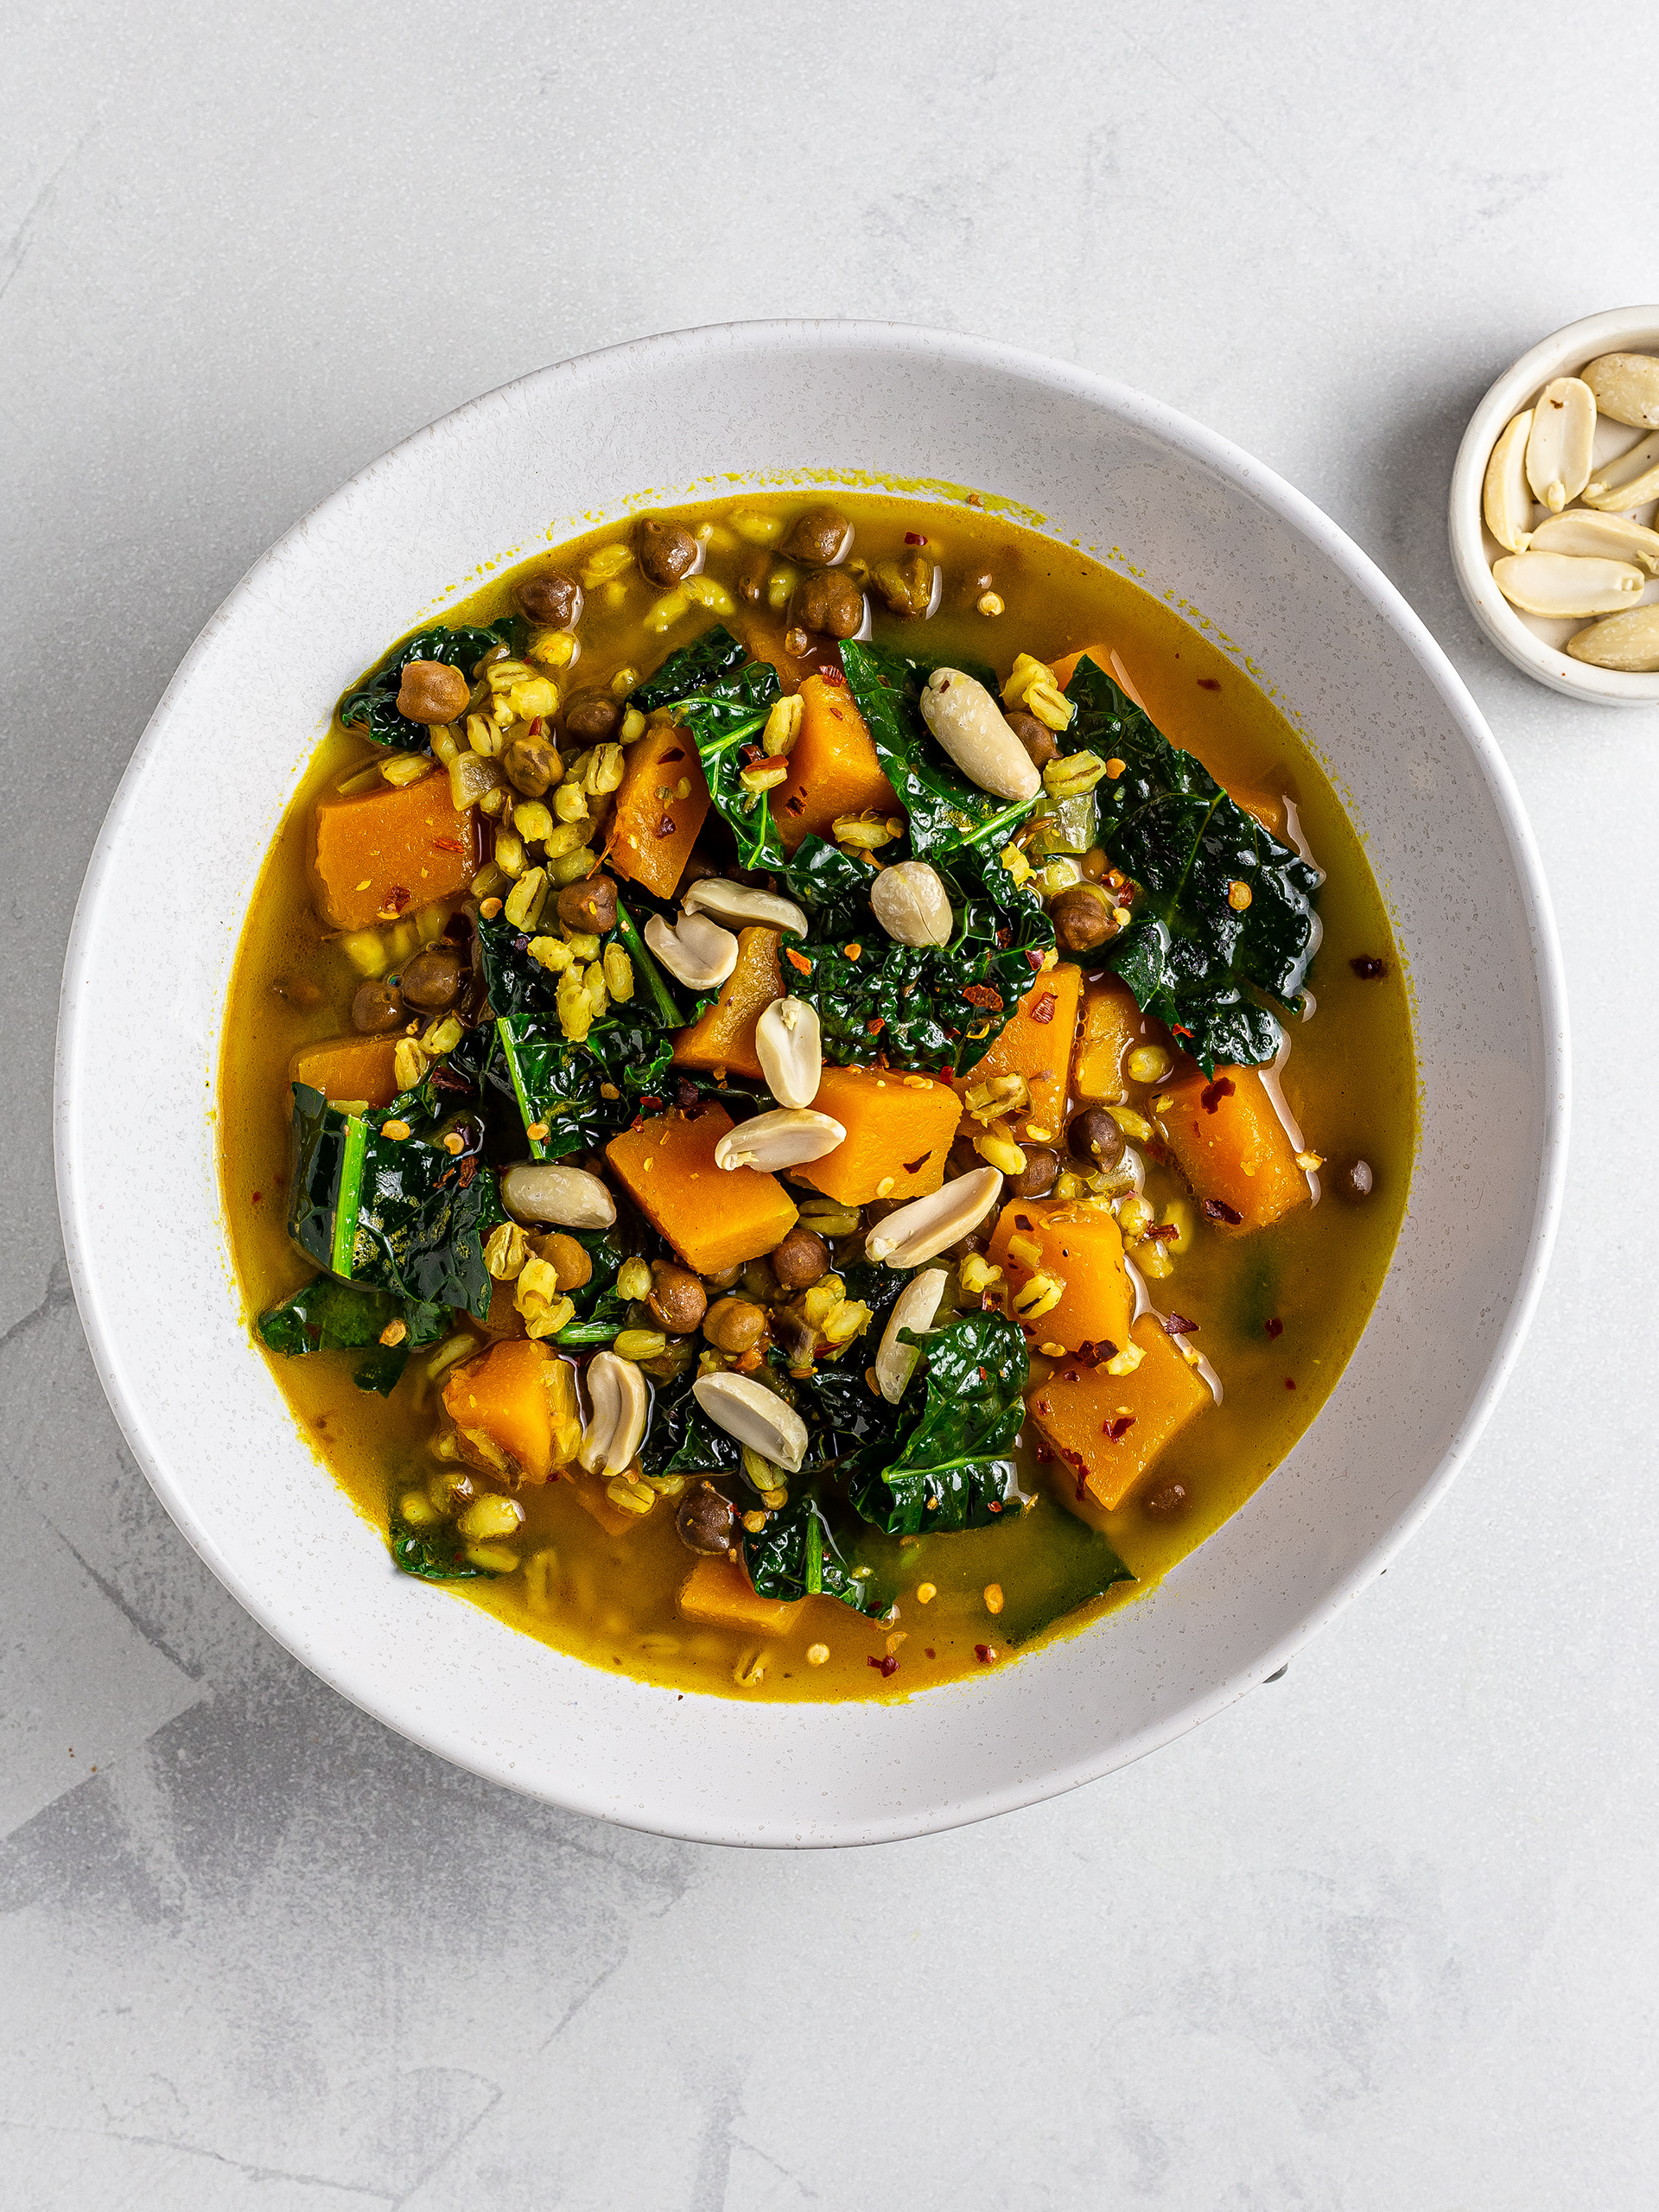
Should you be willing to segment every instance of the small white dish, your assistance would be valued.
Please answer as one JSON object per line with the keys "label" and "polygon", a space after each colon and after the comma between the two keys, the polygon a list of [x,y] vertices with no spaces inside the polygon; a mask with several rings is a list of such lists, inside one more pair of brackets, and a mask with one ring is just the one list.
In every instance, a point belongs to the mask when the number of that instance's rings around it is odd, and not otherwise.
{"label": "small white dish", "polygon": [[[186,658],[133,756],[92,859],[66,963],[58,1060],[57,1160],[69,1268],[99,1375],[140,1465],[201,1556],[270,1633],[341,1693],[433,1751],[515,1789],[626,1824],[705,1840],[792,1845],[880,1840],[961,1823],[1071,1789],[1154,1748],[1260,1683],[1384,1567],[1449,1484],[1500,1390],[1531,1316],[1559,1210],[1567,1123],[1567,1044],[1559,951],[1533,839],[1503,760],[1454,670],[1395,589],[1324,514],[1236,447],[1143,396],[1073,367],[961,336],[867,323],[777,322],[709,328],[642,340],[528,376],[422,430],[302,520],[241,582]],[[897,1703],[766,1704],[677,1694],[582,1664],[392,1569],[385,1545],[314,1455],[253,1342],[231,1269],[216,1162],[215,1087],[231,962],[269,843],[342,686],[410,625],[454,602],[483,571],[635,508],[752,482],[834,481],[838,470],[926,486],[906,498],[950,499],[952,483],[1018,502],[1061,550],[1077,543],[1179,607],[1296,718],[1365,839],[1414,992],[1422,1135],[1403,1232],[1369,1326],[1329,1402],[1294,1451],[1250,1503],[1146,1598],[1017,1662]]]}
{"label": "small white dish", "polygon": [[[1557,620],[1523,614],[1502,596],[1491,566],[1505,550],[1485,526],[1483,513],[1484,479],[1491,451],[1506,424],[1555,377],[1575,375],[1602,354],[1616,352],[1659,353],[1659,305],[1611,310],[1573,322],[1537,344],[1491,385],[1470,420],[1454,464],[1449,502],[1449,533],[1454,569],[1465,601],[1486,636],[1510,660],[1540,682],[1561,693],[1608,705],[1659,705],[1659,672],[1637,673],[1600,669],[1570,658],[1565,641],[1585,625],[1585,619]],[[1598,424],[1594,453],[1598,462],[1615,457],[1649,433],[1603,419]],[[1659,601],[1659,579],[1653,579],[1632,606]],[[1652,505],[1630,511],[1638,521],[1654,527]]]}

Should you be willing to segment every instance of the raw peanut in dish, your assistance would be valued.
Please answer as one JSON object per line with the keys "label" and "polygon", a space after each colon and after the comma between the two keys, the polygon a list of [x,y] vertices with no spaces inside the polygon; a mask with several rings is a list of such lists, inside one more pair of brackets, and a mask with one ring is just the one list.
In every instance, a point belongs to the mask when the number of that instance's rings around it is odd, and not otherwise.
{"label": "raw peanut in dish", "polygon": [[[1154,595],[958,495],[816,497],[772,486],[615,521],[509,571],[390,649],[342,697],[256,892],[234,973],[218,1105],[226,1211],[256,1333],[307,1437],[385,1538],[394,1567],[607,1672],[747,1700],[886,1697],[1007,1664],[1051,1634],[1097,1631],[1243,1501],[1306,1428],[1359,1337],[1410,1186],[1414,1077],[1401,963],[1359,842],[1316,762],[1237,664]],[[1659,536],[1580,505],[1536,531],[1524,524],[1541,556],[1649,568]],[[1288,1052],[1289,1090],[1315,1151],[1294,1150],[1263,1076]]]}

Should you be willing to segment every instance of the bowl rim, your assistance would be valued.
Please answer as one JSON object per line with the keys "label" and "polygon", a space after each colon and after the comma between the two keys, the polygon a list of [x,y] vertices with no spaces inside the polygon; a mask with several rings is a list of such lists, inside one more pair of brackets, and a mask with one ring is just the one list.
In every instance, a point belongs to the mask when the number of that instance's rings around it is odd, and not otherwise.
{"label": "bowl rim", "polygon": [[1629,350],[1624,341],[1640,341],[1637,350],[1659,351],[1659,304],[1605,310],[1567,324],[1539,341],[1493,382],[1471,416],[1454,461],[1448,500],[1448,532],[1454,571],[1466,604],[1486,637],[1506,658],[1535,680],[1567,696],[1603,705],[1630,707],[1659,704],[1659,674],[1597,669],[1546,643],[1527,626],[1497,588],[1482,543],[1484,480],[1488,461],[1503,426],[1542,385],[1605,352]]}
{"label": "bowl rim", "polygon": [[[1474,1446],[1511,1371],[1537,1306],[1562,1205],[1569,1109],[1568,1039],[1563,962],[1539,852],[1512,773],[1474,701],[1446,654],[1399,591],[1357,544],[1304,495],[1223,435],[1117,380],[1004,343],[916,326],[855,318],[778,318],[700,326],[626,341],[531,372],[476,397],[397,443],[290,525],[240,578],[184,656],[140,738],[111,802],[87,867],[67,947],[56,1052],[54,1154],[68,1272],[96,1369],[116,1418],[146,1478],[196,1553],[264,1630],[311,1671],[373,1717],[447,1760],[505,1786],[594,1817],[694,1841],[823,1847],[891,1840],[950,1828],[1062,1795],[1160,1748],[1272,1677],[1395,1558],[1445,1492]],[[397,467],[440,426],[505,404],[527,387],[554,378],[613,377],[635,359],[737,344],[764,353],[826,347],[897,351],[925,362],[1024,377],[1057,395],[1098,406],[1212,469],[1312,543],[1375,610],[1415,658],[1474,757],[1505,838],[1527,927],[1539,1007],[1541,1086],[1539,1168],[1524,1249],[1508,1310],[1452,1440],[1408,1505],[1347,1571],[1320,1590],[1267,1649],[1141,1729],[1060,1767],[961,1792],[893,1815],[825,1813],[804,1834],[734,1824],[730,1818],[679,1818],[597,1789],[528,1780],[505,1758],[422,1718],[416,1704],[394,1713],[353,1683],[350,1662],[302,1649],[297,1628],[257,1582],[227,1560],[150,1439],[143,1405],[111,1354],[91,1234],[92,1213],[73,1147],[84,950],[150,757],[162,746],[172,709],[226,618],[289,547],[365,483]]]}

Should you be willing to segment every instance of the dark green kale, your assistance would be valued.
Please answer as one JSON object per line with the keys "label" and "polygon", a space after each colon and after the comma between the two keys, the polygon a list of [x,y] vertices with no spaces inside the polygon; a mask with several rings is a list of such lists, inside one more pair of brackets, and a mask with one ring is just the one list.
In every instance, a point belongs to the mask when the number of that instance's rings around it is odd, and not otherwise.
{"label": "dark green kale", "polygon": [[1019,1645],[1117,1584],[1136,1580],[1104,1535],[1052,1499],[1040,1495],[1028,1501],[1025,1510],[1042,1560],[1043,1575],[1008,1574],[1003,1578],[1004,1605],[996,1624],[999,1641]]}
{"label": "dark green kale", "polygon": [[730,1435],[706,1419],[691,1392],[697,1370],[695,1362],[671,1382],[653,1384],[652,1413],[639,1454],[643,1473],[653,1477],[672,1474],[738,1474],[741,1467],[741,1449]]}
{"label": "dark green kale", "polygon": [[871,915],[868,894],[871,878],[870,867],[851,857],[816,833],[808,833],[783,869],[786,889],[810,916],[809,935],[819,938],[846,936],[865,926]]}
{"label": "dark green kale", "polygon": [[767,662],[754,662],[721,677],[701,691],[677,701],[671,709],[675,721],[695,738],[712,803],[733,833],[741,865],[750,869],[783,871],[784,855],[768,793],[747,791],[741,782],[743,767],[763,756],[762,735],[772,709],[782,695],[775,670]]}
{"label": "dark green kale", "polygon": [[417,1529],[408,1522],[394,1505],[390,1520],[390,1540],[393,1560],[400,1571],[419,1579],[438,1581],[495,1579],[495,1571],[478,1566],[466,1557],[466,1543],[454,1525],[447,1522]]}
{"label": "dark green kale", "polygon": [[749,656],[740,640],[721,625],[715,625],[687,645],[670,654],[661,665],[630,694],[628,703],[645,715],[706,690],[741,666]]}
{"label": "dark green kale", "polygon": [[593,1266],[588,1282],[567,1293],[575,1309],[575,1318],[553,1340],[566,1347],[608,1344],[627,1323],[628,1302],[615,1294],[615,1280],[626,1255],[613,1228],[598,1230],[566,1230],[588,1253]]}
{"label": "dark green kale", "polygon": [[[1194,756],[1173,747],[1087,654],[1066,689],[1077,714],[1068,735],[1077,747],[1126,763],[1121,779],[1096,786],[1100,843],[1113,865],[1136,887],[1131,925],[1103,951],[1102,960],[1122,977],[1143,1009],[1164,1021],[1211,1076],[1218,1062],[1255,1066],[1273,1060],[1283,1041],[1280,1021],[1262,998],[1294,1012],[1319,938],[1314,901],[1323,874],[1236,805]],[[1240,910],[1235,884],[1249,894]]]}
{"label": "dark green kale", "polygon": [[481,1320],[488,1310],[493,1283],[483,1261],[483,1243],[504,1218],[493,1174],[481,1163],[482,1125],[472,1117],[458,1117],[450,1127],[461,1139],[461,1150],[453,1155],[431,1131],[396,1141],[383,1135],[391,1110],[347,1116],[309,1086],[294,1084],[294,1156],[288,1230],[302,1249],[335,1277],[386,1291],[410,1303],[465,1309]]}
{"label": "dark green kale", "polygon": [[404,664],[414,660],[438,662],[461,669],[470,679],[477,663],[503,643],[514,653],[522,651],[527,628],[521,617],[512,616],[486,628],[435,626],[399,644],[372,672],[342,696],[335,710],[340,722],[376,743],[397,750],[424,753],[429,747],[431,731],[426,725],[411,721],[397,712],[396,702]]}
{"label": "dark green kale", "polygon": [[[1002,848],[1036,802],[1008,803],[972,785],[953,765],[929,733],[918,703],[927,677],[941,662],[911,658],[870,645],[848,643],[841,650],[848,685],[861,712],[889,781],[906,808],[912,855],[935,863],[970,845],[989,852]],[[996,678],[990,669],[976,666],[963,670],[995,693]]]}
{"label": "dark green kale", "polygon": [[[383,1291],[320,1275],[258,1318],[257,1331],[268,1350],[289,1357],[302,1357],[319,1351],[367,1349],[368,1355],[354,1372],[358,1387],[387,1395],[400,1377],[411,1353],[446,1335],[451,1325],[449,1307],[410,1303]],[[387,1327],[398,1319],[404,1323],[405,1337],[394,1346],[379,1342]]]}
{"label": "dark green kale", "polygon": [[556,1019],[502,1016],[496,1025],[504,1058],[526,1129],[545,1125],[545,1138],[526,1138],[532,1158],[553,1160],[599,1150],[645,1111],[656,1111],[667,1103],[672,1044],[671,1034],[652,1024],[613,1015],[594,1024],[587,1039],[576,1044],[566,1039]]}
{"label": "dark green kale", "polygon": [[836,1599],[855,1611],[874,1618],[887,1611],[893,1600],[893,1586],[857,1559],[854,1550],[862,1533],[842,1502],[833,1495],[809,1492],[793,1497],[789,1505],[769,1515],[761,1532],[744,1537],[745,1560],[757,1595],[785,1602],[818,1594]]}
{"label": "dark green kale", "polygon": [[1018,1501],[1012,1449],[1022,1420],[1030,1363],[1019,1326],[1001,1313],[962,1313],[925,1338],[906,1334],[906,1340],[924,1345],[922,1358],[898,1410],[898,1447],[882,1467],[867,1466],[854,1479],[850,1498],[861,1515],[891,1534],[930,1534],[988,1525]]}

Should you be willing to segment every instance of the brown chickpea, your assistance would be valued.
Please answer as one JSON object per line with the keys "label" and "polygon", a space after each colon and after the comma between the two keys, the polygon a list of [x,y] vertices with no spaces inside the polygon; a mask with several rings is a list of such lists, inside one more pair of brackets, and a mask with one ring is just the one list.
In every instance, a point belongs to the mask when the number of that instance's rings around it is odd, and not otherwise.
{"label": "brown chickpea", "polygon": [[442,663],[412,660],[403,665],[396,704],[397,712],[407,720],[433,727],[451,721],[466,709],[471,689],[462,671]]}
{"label": "brown chickpea", "polygon": [[689,1269],[676,1262],[658,1260],[652,1262],[652,1286],[645,1301],[662,1330],[673,1335],[686,1335],[694,1332],[702,1323],[707,1307],[707,1296],[700,1279]]}
{"label": "brown chickpea", "polygon": [[870,581],[892,612],[908,620],[926,616],[931,600],[935,566],[920,549],[912,549],[900,556],[877,561],[870,571]]}
{"label": "brown chickpea", "polygon": [[676,1516],[677,1531],[688,1549],[707,1556],[728,1554],[734,1546],[737,1511],[728,1498],[706,1480],[694,1484],[682,1498]]}
{"label": "brown chickpea", "polygon": [[636,524],[633,534],[633,549],[643,574],[652,584],[672,587],[696,567],[698,550],[696,541],[684,525],[648,515]]}
{"label": "brown chickpea", "polygon": [[764,550],[756,549],[746,555],[740,565],[736,579],[737,595],[747,604],[757,605],[764,596],[772,566],[770,556]]}
{"label": "brown chickpea", "polygon": [[830,1268],[830,1252],[824,1240],[810,1230],[798,1224],[770,1255],[772,1269],[782,1289],[790,1293],[802,1290],[818,1281]]}
{"label": "brown chickpea", "polygon": [[366,981],[359,986],[353,1000],[351,1016],[353,1028],[364,1034],[380,1034],[402,1026],[408,1018],[397,985],[385,981]]}
{"label": "brown chickpea", "polygon": [[1058,1157],[1052,1149],[1043,1147],[1027,1147],[1025,1150],[1026,1166],[1019,1175],[1011,1179],[1007,1185],[1008,1195],[1014,1198],[1039,1198],[1046,1196],[1053,1187],[1059,1171]]}
{"label": "brown chickpea", "polygon": [[544,626],[572,630],[579,621],[582,607],[582,593],[576,578],[560,569],[550,569],[523,579],[514,587],[513,596],[521,611],[530,620]]}
{"label": "brown chickpea", "polygon": [[596,874],[564,887],[559,893],[556,906],[559,919],[569,930],[603,936],[616,925],[618,907],[616,885],[608,875]]}
{"label": "brown chickpea", "polygon": [[1370,1197],[1375,1187],[1375,1175],[1370,1165],[1363,1159],[1356,1158],[1343,1170],[1338,1186],[1344,1198],[1353,1203],[1362,1203]]}
{"label": "brown chickpea", "polygon": [[862,624],[864,613],[863,595],[851,579],[836,569],[822,568],[807,571],[800,579],[790,601],[789,620],[802,629],[840,639],[852,638]]}
{"label": "brown chickpea", "polygon": [[1022,710],[1006,712],[1004,718],[1035,766],[1040,771],[1058,756],[1058,747],[1053,733],[1034,716]]}
{"label": "brown chickpea", "polygon": [[461,988],[461,963],[454,949],[440,942],[415,955],[404,967],[401,979],[402,995],[410,1006],[427,1014],[438,1013],[453,1005]]}
{"label": "brown chickpea", "polygon": [[564,1292],[584,1287],[593,1277],[593,1258],[577,1239],[564,1231],[552,1231],[529,1239],[532,1252],[554,1269],[558,1290]]}
{"label": "brown chickpea", "polygon": [[969,1232],[947,1249],[945,1256],[959,1262],[975,1254],[982,1254],[988,1249],[990,1236],[988,1230],[981,1228]]}
{"label": "brown chickpea", "polygon": [[588,745],[613,740],[623,717],[623,704],[609,692],[590,688],[575,693],[565,706],[563,727],[567,734]]}
{"label": "brown chickpea", "polygon": [[765,1310],[745,1298],[727,1295],[710,1307],[702,1320],[702,1334],[713,1346],[729,1356],[738,1357],[753,1348],[760,1341],[767,1325]]}
{"label": "brown chickpea", "polygon": [[1101,1169],[1109,1171],[1122,1160],[1125,1147],[1123,1134],[1115,1119],[1102,1108],[1090,1108],[1075,1116],[1069,1128],[1069,1146],[1074,1156],[1096,1162]]}
{"label": "brown chickpea", "polygon": [[540,738],[524,736],[514,741],[503,756],[503,766],[508,780],[518,792],[527,798],[539,798],[563,778],[563,766],[557,749]]}
{"label": "brown chickpea", "polygon": [[1103,893],[1090,885],[1080,883],[1060,893],[1048,909],[1058,943],[1067,951],[1084,952],[1096,949],[1115,932],[1110,907]]}
{"label": "brown chickpea", "polygon": [[982,1168],[987,1163],[976,1151],[970,1134],[961,1133],[954,1140],[947,1157],[946,1170],[947,1179],[953,1179]]}
{"label": "brown chickpea", "polygon": [[829,568],[844,557],[852,543],[853,529],[846,516],[830,505],[810,509],[798,518],[779,548],[785,558],[804,565]]}
{"label": "brown chickpea", "polygon": [[732,1289],[740,1281],[742,1272],[741,1263],[734,1263],[728,1268],[704,1276],[705,1287],[723,1292]]}

